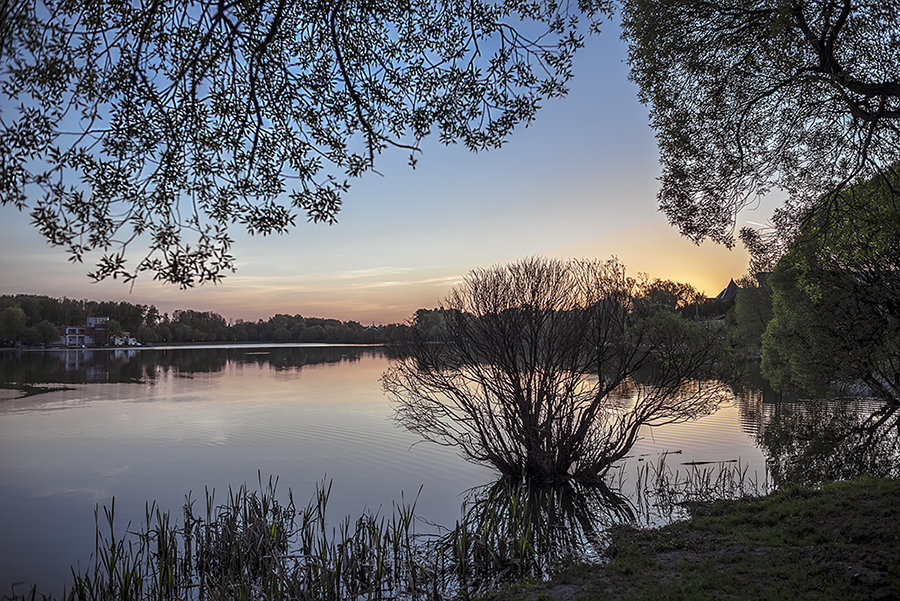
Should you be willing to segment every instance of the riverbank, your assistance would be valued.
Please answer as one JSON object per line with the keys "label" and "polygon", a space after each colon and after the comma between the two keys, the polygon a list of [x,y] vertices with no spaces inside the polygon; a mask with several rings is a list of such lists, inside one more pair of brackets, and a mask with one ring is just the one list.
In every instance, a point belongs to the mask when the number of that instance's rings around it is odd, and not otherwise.
{"label": "riverbank", "polygon": [[536,601],[704,600],[749,600],[898,599],[900,588],[900,480],[866,479],[828,484],[819,490],[790,488],[764,498],[717,502],[692,507],[692,519],[657,530],[638,530],[623,526],[613,532],[608,563],[602,566],[576,565],[560,571],[550,582],[515,585],[487,597],[494,601],[532,600]]}

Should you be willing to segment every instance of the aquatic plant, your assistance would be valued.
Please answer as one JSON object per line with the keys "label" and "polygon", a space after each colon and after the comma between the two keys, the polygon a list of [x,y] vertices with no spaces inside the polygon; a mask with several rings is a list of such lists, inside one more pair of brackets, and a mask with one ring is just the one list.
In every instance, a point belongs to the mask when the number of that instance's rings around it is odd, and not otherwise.
{"label": "aquatic plant", "polygon": [[[659,523],[652,515],[673,518],[673,509],[685,501],[756,494],[760,489],[740,465],[721,464],[717,468],[692,466],[686,471],[667,467],[664,454],[657,463],[646,462],[637,473],[635,502],[622,495],[623,477],[613,486],[602,483],[538,486],[523,480],[504,479],[472,491],[463,504],[461,517],[452,528],[433,527],[419,533],[415,499],[395,504],[389,516],[367,511],[357,519],[328,520],[326,512],[332,484],[321,482],[306,507],[297,508],[292,492],[279,498],[276,478],[260,479],[256,492],[245,486],[229,490],[225,501],[217,505],[215,491],[205,490],[204,504],[187,495],[181,523],[154,503],[147,503],[141,525],[120,527],[116,519],[116,503],[95,509],[95,548],[87,569],[72,569],[72,584],[61,596],[66,601],[260,600],[373,601],[403,600],[430,601],[468,597],[502,583],[526,577],[544,577],[572,559],[599,557],[605,545],[608,528],[619,523]],[[1,598],[15,601],[54,599],[33,587]]]}

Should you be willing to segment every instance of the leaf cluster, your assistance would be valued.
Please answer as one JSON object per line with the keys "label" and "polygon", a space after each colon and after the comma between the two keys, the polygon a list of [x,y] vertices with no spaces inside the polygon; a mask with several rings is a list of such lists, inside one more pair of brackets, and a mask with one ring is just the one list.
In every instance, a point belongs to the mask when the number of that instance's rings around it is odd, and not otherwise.
{"label": "leaf cluster", "polygon": [[791,382],[811,391],[821,391],[829,386],[863,383],[872,395],[893,404],[900,402],[900,209],[900,192],[895,188],[900,172],[892,168],[879,177],[821,201],[830,205],[830,210],[813,212],[792,244],[790,252],[780,260],[770,279],[773,295],[773,317],[763,338],[763,369],[767,377],[783,386]]}
{"label": "leaf cluster", "polygon": [[[94,278],[135,278],[140,272],[185,287],[216,281],[234,269],[231,231],[236,224],[252,234],[281,234],[295,226],[298,215],[314,222],[334,223],[351,181],[374,168],[376,157],[391,146],[408,151],[413,165],[424,137],[435,134],[444,144],[459,143],[474,151],[500,146],[515,127],[531,122],[543,100],[564,94],[574,55],[585,34],[610,7],[607,0],[521,2],[517,0],[292,1],[272,0],[185,2],[178,0],[117,1],[43,0],[32,2],[4,2],[4,25],[0,33],[0,89],[6,101],[0,107],[0,203],[28,211],[33,223],[50,244],[64,248],[74,262],[99,252]],[[138,261],[128,262],[125,251],[137,245]]]}
{"label": "leaf cluster", "polygon": [[900,160],[900,3],[895,0],[625,0],[623,7],[624,35],[630,46],[632,77],[639,87],[641,100],[650,106],[652,126],[656,129],[663,166],[659,199],[661,208],[682,233],[698,242],[707,237],[731,246],[738,212],[777,187],[791,199],[774,217],[775,228],[782,233],[795,233],[803,212],[823,197],[865,180]]}

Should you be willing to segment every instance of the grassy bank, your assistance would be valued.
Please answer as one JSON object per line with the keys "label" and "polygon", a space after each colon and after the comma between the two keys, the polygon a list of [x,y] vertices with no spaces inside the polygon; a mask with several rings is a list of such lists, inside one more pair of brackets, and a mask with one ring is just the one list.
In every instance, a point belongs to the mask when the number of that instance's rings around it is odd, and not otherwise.
{"label": "grassy bank", "polygon": [[[273,477],[266,482],[260,477],[258,492],[242,487],[218,505],[212,493],[185,506],[183,521],[149,503],[143,525],[116,526],[115,505],[97,510],[97,537],[93,563],[74,573],[66,595],[45,597],[29,586],[0,596],[0,600],[64,599],[68,601],[225,599],[339,601],[350,599],[425,601],[460,599],[555,601],[691,599],[745,600],[899,599],[900,591],[900,480],[870,479],[831,484],[819,489],[788,488],[764,498],[691,504],[692,518],[654,531],[614,525],[610,536],[602,536],[608,559],[602,566],[579,564],[557,572],[550,582],[523,582],[521,577],[542,573],[588,541],[592,517],[600,524],[621,523],[618,514],[602,519],[608,499],[587,494],[546,496],[518,487],[508,489],[499,484],[474,499],[454,528],[436,533],[416,533],[415,503],[396,506],[389,515],[367,514],[354,521],[325,519],[330,486],[323,482],[306,508],[295,507],[291,493],[286,503],[278,501]],[[502,581],[517,583],[489,593]],[[656,504],[666,499],[652,496],[647,500]]]}
{"label": "grassy bank", "polygon": [[512,586],[488,597],[495,601],[527,599],[538,601],[563,600],[584,601],[597,600],[745,600],[900,599],[900,480],[866,479],[830,484],[819,490],[789,488],[764,498],[713,502],[692,507],[692,519],[657,530],[640,530],[624,527],[615,530],[606,566],[573,566],[558,573],[551,582]]}

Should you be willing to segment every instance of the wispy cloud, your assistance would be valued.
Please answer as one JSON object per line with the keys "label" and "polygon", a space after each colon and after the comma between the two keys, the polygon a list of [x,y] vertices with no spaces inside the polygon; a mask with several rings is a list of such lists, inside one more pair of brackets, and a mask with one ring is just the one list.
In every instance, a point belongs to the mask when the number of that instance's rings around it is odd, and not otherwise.
{"label": "wispy cloud", "polygon": [[[408,268],[392,266],[380,266],[370,268],[351,270],[338,272],[330,275],[331,278],[340,280],[369,278],[378,277],[392,276],[400,274],[409,273],[415,271],[413,268]],[[329,277],[329,274],[320,274],[325,277]]]}
{"label": "wispy cloud", "polygon": [[350,284],[351,287],[363,289],[370,288],[384,288],[401,286],[408,287],[420,287],[424,286],[441,287],[450,287],[462,280],[457,274],[451,276],[447,276],[413,279],[391,280],[385,280],[366,282],[361,282]]}

